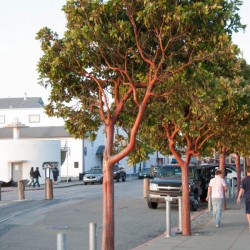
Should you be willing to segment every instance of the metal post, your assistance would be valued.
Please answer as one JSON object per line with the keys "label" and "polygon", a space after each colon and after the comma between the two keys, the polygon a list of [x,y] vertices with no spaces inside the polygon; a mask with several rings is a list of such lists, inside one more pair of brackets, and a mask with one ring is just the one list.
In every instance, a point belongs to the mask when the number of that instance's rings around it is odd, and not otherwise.
{"label": "metal post", "polygon": [[182,232],[182,197],[180,196],[178,196],[178,202],[179,216],[179,231]]}
{"label": "metal post", "polygon": [[170,203],[172,200],[172,199],[169,195],[165,198],[166,204],[166,237],[170,237],[171,235],[171,210]]}
{"label": "metal post", "polygon": [[232,182],[231,195],[233,199],[235,195],[235,180],[236,179],[232,178]]}
{"label": "metal post", "polygon": [[149,178],[144,178],[144,198],[147,198],[149,187]]}
{"label": "metal post", "polygon": [[210,192],[210,196],[208,200],[208,210],[211,211],[212,211],[212,203],[211,198],[211,194]]}
{"label": "metal post", "polygon": [[96,227],[96,223],[89,223],[89,250],[97,250],[97,236]]}
{"label": "metal post", "polygon": [[45,199],[48,200],[52,200],[53,198],[53,184],[51,179],[47,177],[45,181]]}
{"label": "metal post", "polygon": [[228,188],[228,195],[230,199],[231,197],[231,191],[232,187],[231,189],[232,181],[229,179],[227,179],[228,186],[227,184]]}
{"label": "metal post", "polygon": [[0,202],[1,200],[1,191],[2,181],[0,181]]}
{"label": "metal post", "polygon": [[18,181],[18,192],[19,200],[24,200],[25,198],[25,193],[24,192],[25,188],[24,183],[21,179],[21,181]]}
{"label": "metal post", "polygon": [[66,155],[67,159],[67,183],[69,181],[68,172],[68,148],[67,151]]}
{"label": "metal post", "polygon": [[64,233],[58,233],[57,236],[57,250],[66,250],[66,234]]}

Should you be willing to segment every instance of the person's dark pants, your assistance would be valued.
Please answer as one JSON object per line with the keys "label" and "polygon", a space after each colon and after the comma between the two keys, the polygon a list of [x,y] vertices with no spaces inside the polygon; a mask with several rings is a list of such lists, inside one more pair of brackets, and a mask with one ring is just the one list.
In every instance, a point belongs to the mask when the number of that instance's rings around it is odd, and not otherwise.
{"label": "person's dark pants", "polygon": [[38,178],[34,178],[35,182],[34,181],[33,187],[37,186],[35,185],[37,184],[39,188],[40,186]]}

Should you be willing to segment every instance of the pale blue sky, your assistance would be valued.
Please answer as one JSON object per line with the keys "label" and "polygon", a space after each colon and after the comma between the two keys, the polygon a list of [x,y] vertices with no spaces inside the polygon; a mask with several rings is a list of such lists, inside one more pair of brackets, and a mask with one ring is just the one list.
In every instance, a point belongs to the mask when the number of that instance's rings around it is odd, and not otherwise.
{"label": "pale blue sky", "polygon": [[[49,94],[43,87],[37,84],[38,75],[36,69],[37,63],[42,54],[40,49],[40,45],[39,41],[35,40],[35,35],[42,27],[47,26],[61,35],[65,29],[66,20],[64,14],[61,10],[62,6],[65,4],[66,0],[11,0],[13,1],[0,0],[0,48],[0,98],[7,97],[23,97],[25,92],[29,97],[42,97],[45,101]],[[248,25],[245,33],[241,32],[233,36],[234,43],[238,44],[243,53],[243,56],[250,65],[250,20],[249,16],[250,12],[250,0],[244,0],[240,13],[243,23]]]}

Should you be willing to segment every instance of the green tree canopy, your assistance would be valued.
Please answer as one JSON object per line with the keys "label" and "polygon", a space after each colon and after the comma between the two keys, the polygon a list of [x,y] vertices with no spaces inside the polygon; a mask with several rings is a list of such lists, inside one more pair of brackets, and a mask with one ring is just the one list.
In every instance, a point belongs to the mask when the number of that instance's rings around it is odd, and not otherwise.
{"label": "green tree canopy", "polygon": [[[155,1],[141,0],[136,1],[126,0],[111,0],[107,1],[87,0],[69,0],[63,8],[67,18],[67,29],[62,38],[46,27],[38,32],[37,37],[40,41],[43,54],[38,64],[38,69],[42,85],[51,87],[49,102],[46,108],[47,114],[64,118],[69,131],[78,138],[82,138],[88,133],[92,135],[99,127],[102,122],[105,126],[106,140],[103,162],[104,179],[103,186],[103,241],[102,249],[109,250],[114,249],[114,201],[113,178],[112,174],[113,164],[129,154],[135,146],[136,136],[149,100],[160,95],[165,95],[168,83],[168,79],[196,62],[210,59],[219,51],[228,45],[232,31],[241,28],[240,19],[237,13],[241,0],[215,0],[197,1],[181,0],[165,1],[159,0]],[[127,146],[114,155],[114,125],[122,125],[127,129],[130,121],[130,136]]]}

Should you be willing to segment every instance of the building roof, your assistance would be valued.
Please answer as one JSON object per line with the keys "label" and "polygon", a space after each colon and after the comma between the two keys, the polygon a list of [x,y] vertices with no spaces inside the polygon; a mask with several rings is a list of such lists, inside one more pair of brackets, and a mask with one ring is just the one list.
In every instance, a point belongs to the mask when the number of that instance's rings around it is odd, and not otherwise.
{"label": "building roof", "polygon": [[22,98],[0,98],[0,109],[17,109],[34,108],[42,108],[45,106],[41,97],[28,97],[26,96]]}
{"label": "building roof", "polygon": [[[49,138],[47,139],[60,138],[72,138],[73,136],[66,130],[64,126],[51,126],[47,127],[23,127],[19,128],[19,139],[44,139]],[[0,140],[5,139],[13,139],[13,128],[9,128],[7,127],[5,128],[0,128]]]}

